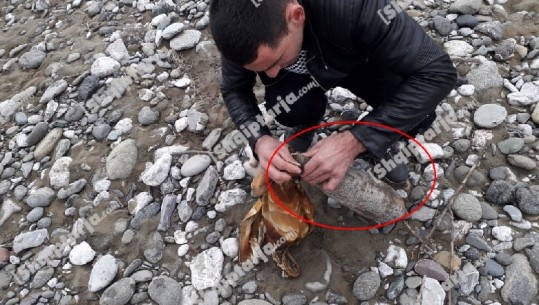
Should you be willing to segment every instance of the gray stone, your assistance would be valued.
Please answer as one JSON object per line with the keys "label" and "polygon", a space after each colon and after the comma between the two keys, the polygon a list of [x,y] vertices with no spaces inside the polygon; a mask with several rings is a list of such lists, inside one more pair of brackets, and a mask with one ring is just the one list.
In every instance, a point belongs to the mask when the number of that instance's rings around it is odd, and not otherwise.
{"label": "gray stone", "polygon": [[163,30],[162,35],[163,38],[169,40],[176,36],[178,34],[182,32],[186,29],[186,26],[182,23],[173,23],[169,25]]}
{"label": "gray stone", "polygon": [[435,16],[433,19],[433,24],[435,29],[440,35],[444,36],[448,35],[451,31],[451,22],[447,19],[441,16]]}
{"label": "gray stone", "polygon": [[467,76],[468,81],[475,86],[475,88],[479,91],[497,87],[503,87],[503,79],[499,73],[497,65],[495,62],[489,61],[484,58],[480,57],[482,62],[476,67],[471,69]]}
{"label": "gray stone", "polygon": [[13,250],[15,254],[17,254],[27,249],[38,247],[43,244],[45,240],[49,237],[48,231],[45,229],[39,229],[41,230],[29,231],[31,232],[22,233],[16,236],[13,241]]}
{"label": "gray stone", "polygon": [[459,289],[462,295],[467,296],[474,291],[475,286],[479,284],[479,277],[480,275],[476,268],[470,263],[466,263],[461,270],[456,271],[455,278],[456,282],[460,285]]}
{"label": "gray stone", "polygon": [[510,217],[513,221],[517,222],[521,222],[522,220],[522,212],[516,207],[512,205],[505,205],[503,209]]}
{"label": "gray stone", "polygon": [[175,210],[176,206],[176,195],[173,195],[169,194],[164,197],[161,208],[161,215],[160,222],[158,227],[158,231],[167,231],[170,227],[171,222],[174,210]]}
{"label": "gray stone", "polygon": [[[426,277],[424,277],[420,292],[420,305],[443,305],[445,298],[445,292],[437,280]],[[418,304],[414,302],[413,304]]]}
{"label": "gray stone", "polygon": [[58,142],[62,138],[63,132],[63,128],[55,128],[48,133],[39,143],[36,147],[34,151],[34,160],[38,161],[42,160],[45,156],[49,155],[55,148]]}
{"label": "gray stone", "polygon": [[34,289],[38,289],[41,288],[53,277],[54,273],[54,268],[53,268],[49,266],[45,266],[36,273],[33,279],[30,287]]}
{"label": "gray stone", "polygon": [[158,186],[165,181],[169,174],[172,162],[172,156],[169,154],[164,154],[158,159],[149,167],[141,174],[141,179],[146,185],[153,186]]}
{"label": "gray stone", "polygon": [[403,290],[405,281],[404,276],[399,276],[397,279],[390,284],[387,293],[387,298],[391,300],[396,300],[397,298]]}
{"label": "gray stone", "polygon": [[528,82],[524,84],[523,85],[520,90],[520,93],[529,98],[532,102],[532,103],[536,103],[539,102],[539,85],[537,81],[535,82]]}
{"label": "gray stone", "polygon": [[378,272],[370,271],[360,274],[354,283],[353,288],[353,293],[356,298],[361,301],[366,301],[372,299],[376,294],[381,284],[381,280]]}
{"label": "gray stone", "polygon": [[101,290],[109,285],[114,279],[118,271],[118,266],[115,258],[111,255],[105,255],[100,257],[94,265],[91,271],[88,283],[88,290],[92,292],[96,292]]}
{"label": "gray stone", "polygon": [[461,153],[466,152],[470,149],[471,145],[471,141],[467,139],[458,139],[460,140],[456,140],[452,145],[456,152]]}
{"label": "gray stone", "polygon": [[178,214],[181,222],[186,223],[190,219],[193,214],[193,210],[192,209],[187,201],[183,200],[178,205]]}
{"label": "gray stone", "polygon": [[154,278],[148,287],[148,292],[152,300],[156,302],[159,305],[176,305],[181,304],[182,296],[182,288],[180,284],[173,279],[169,277],[163,276],[158,277]]}
{"label": "gray stone", "polygon": [[526,188],[520,188],[516,190],[515,196],[515,200],[519,209],[524,213],[531,215],[539,215],[539,186],[533,186]]}
{"label": "gray stone", "polygon": [[87,100],[96,92],[99,87],[99,80],[100,79],[95,76],[91,75],[88,75],[83,81],[79,87],[78,92],[78,98],[83,101]]}
{"label": "gray stone", "polygon": [[524,255],[520,254],[514,254],[512,264],[507,267],[506,272],[505,284],[501,290],[501,296],[504,301],[514,305],[527,304],[531,304],[538,292],[538,285],[537,280],[532,270],[528,261]]}
{"label": "gray stone", "polygon": [[153,276],[153,275],[152,271],[148,270],[140,270],[129,276],[134,280],[138,283],[141,282],[147,282],[152,280]]}
{"label": "gray stone", "polygon": [[44,215],[44,211],[43,207],[35,207],[37,208],[33,208],[27,215],[26,218],[29,222],[33,223],[38,221]]}
{"label": "gray stone", "polygon": [[461,15],[455,20],[458,26],[462,28],[474,28],[478,23],[478,21],[476,17],[471,15]]}
{"label": "gray stone", "polygon": [[40,141],[47,135],[48,127],[48,123],[44,122],[40,122],[34,127],[30,133],[27,138],[27,145],[29,146],[33,146],[37,144]]}
{"label": "gray stone", "polygon": [[55,161],[49,172],[49,179],[51,186],[55,189],[59,189],[69,184],[70,174],[69,167],[72,161],[71,157],[62,157]]}
{"label": "gray stone", "polygon": [[99,305],[124,305],[128,303],[133,295],[135,291],[135,281],[131,278],[123,278],[113,284],[104,291],[100,298]]}
{"label": "gray stone", "polygon": [[487,128],[493,128],[499,125],[504,121],[507,116],[507,110],[502,106],[495,104],[485,104],[480,107],[475,111],[474,116],[474,123],[480,127]]}
{"label": "gray stone", "polygon": [[236,160],[224,168],[223,178],[228,181],[231,180],[240,180],[244,178],[245,178],[246,173],[242,163],[240,160]]}
{"label": "gray stone", "polygon": [[288,294],[284,295],[282,299],[283,305],[303,305],[307,303],[307,298],[305,295],[298,293],[291,293],[293,294]]}
{"label": "gray stone", "polygon": [[18,62],[21,67],[25,69],[35,69],[39,67],[43,62],[46,58],[46,53],[40,50],[34,49],[33,49],[28,52],[25,53],[20,57]]}
{"label": "gray stone", "polygon": [[55,197],[55,192],[51,189],[47,187],[31,190],[29,195],[28,196],[25,201],[27,205],[33,208],[38,207],[45,207],[49,206]]}
{"label": "gray stone", "polygon": [[199,41],[201,37],[201,32],[197,30],[185,30],[182,32],[170,41],[170,47],[175,50],[178,51],[189,49],[190,49],[196,46],[196,45]]}
{"label": "gray stone", "polygon": [[223,128],[216,128],[211,131],[205,139],[202,144],[202,148],[207,150],[211,150],[215,145],[218,141],[221,135],[222,129]]}
{"label": "gray stone", "polygon": [[84,114],[84,110],[81,105],[76,105],[69,108],[64,117],[68,122],[75,122],[80,121]]}
{"label": "gray stone", "polygon": [[141,110],[138,115],[138,120],[140,124],[144,126],[153,124],[157,122],[158,122],[160,116],[159,111],[154,110],[147,106],[146,106],[141,109]]}
{"label": "gray stone", "polygon": [[513,175],[511,171],[508,167],[504,166],[499,166],[501,167],[497,167],[490,170],[489,175],[492,180],[504,180]]}
{"label": "gray stone", "polygon": [[515,240],[513,244],[513,249],[518,252],[530,247],[534,246],[536,243],[534,239],[529,237],[520,237]]}
{"label": "gray stone", "polygon": [[458,40],[451,40],[443,44],[446,52],[451,56],[458,56],[463,57],[467,56],[472,53],[474,49],[471,45],[464,41]]}
{"label": "gray stone", "polygon": [[512,38],[510,38],[501,42],[495,49],[495,59],[499,61],[504,61],[510,58],[513,54],[515,50],[515,48],[517,44],[516,40]]}
{"label": "gray stone", "polygon": [[25,113],[21,112],[17,112],[16,114],[15,112],[15,118],[14,116],[15,122],[19,125],[23,125],[27,124],[28,120],[27,115]]}
{"label": "gray stone", "polygon": [[121,63],[126,63],[129,59],[129,54],[127,49],[122,39],[117,39],[107,47],[106,52],[110,57]]}
{"label": "gray stone", "polygon": [[414,269],[419,275],[425,276],[441,281],[446,281],[449,277],[449,275],[443,268],[440,264],[433,260],[427,259],[421,259],[415,264]]}
{"label": "gray stone", "polygon": [[475,15],[479,10],[482,4],[481,0],[457,0],[456,2],[452,3],[450,7],[449,8],[449,12],[452,13],[456,13],[464,15]]}
{"label": "gray stone", "polygon": [[513,166],[527,170],[532,170],[536,168],[537,166],[536,162],[530,158],[522,155],[511,154],[507,156],[507,158],[508,162]]}
{"label": "gray stone", "polygon": [[21,104],[22,103],[11,100],[7,100],[7,101],[0,102],[0,116],[3,117],[8,120],[11,120],[12,116],[17,112],[21,105]]}
{"label": "gray stone", "polygon": [[[484,174],[477,170],[475,170],[470,176],[466,184],[466,186],[471,187],[475,187],[482,186],[487,183],[487,179],[484,175]],[[456,168],[453,173],[454,177],[457,181],[463,181],[465,176],[467,175],[471,168],[463,165]]]}
{"label": "gray stone", "polygon": [[487,220],[493,220],[498,218],[498,214],[496,210],[488,203],[483,201],[480,201],[482,213],[481,218]]}
{"label": "gray stone", "polygon": [[497,262],[498,262],[503,265],[506,266],[510,265],[513,261],[513,260],[512,256],[507,253],[503,252],[498,252],[500,253],[497,253],[495,258]]}
{"label": "gray stone", "polygon": [[84,179],[80,179],[70,184],[66,187],[59,190],[57,196],[60,199],[65,199],[69,197],[74,194],[76,194],[82,191],[82,188],[83,190],[87,183],[88,182]]}
{"label": "gray stone", "polygon": [[165,247],[164,242],[160,233],[154,232],[149,238],[144,251],[144,256],[150,263],[155,264],[159,262],[162,258],[164,253]]}
{"label": "gray stone", "polygon": [[515,137],[504,140],[497,145],[500,150],[503,154],[512,154],[516,153],[522,149],[524,145],[524,139],[520,138],[513,138]]}
{"label": "gray stone", "polygon": [[43,217],[45,218],[41,218],[37,223],[37,228],[40,229],[45,229],[50,227],[52,223],[52,219],[49,217]]}
{"label": "gray stone", "polygon": [[501,180],[493,181],[487,190],[485,195],[487,200],[492,203],[500,205],[504,205],[509,204],[513,200],[515,188],[512,184],[506,181]]}
{"label": "gray stone", "polygon": [[107,138],[108,134],[111,132],[112,128],[111,126],[105,123],[101,123],[94,126],[92,130],[92,135],[93,135],[95,139],[99,141],[104,139]]}
{"label": "gray stone", "polygon": [[109,179],[114,180],[120,179],[124,179],[128,178],[131,174],[136,164],[138,156],[138,150],[135,144],[135,141],[131,139],[127,139],[114,148],[110,154],[107,158],[106,165],[107,174]]}
{"label": "gray stone", "polygon": [[492,235],[498,240],[503,242],[512,241],[512,230],[510,227],[506,226],[498,226],[493,228],[492,229]]}
{"label": "gray stone", "polygon": [[503,267],[492,259],[488,259],[485,263],[485,268],[487,273],[495,277],[500,277],[504,275],[505,273],[505,271]]}
{"label": "gray stone", "polygon": [[469,194],[459,194],[457,198],[452,206],[452,209],[455,214],[462,219],[472,222],[474,222],[481,219],[482,212],[481,205],[478,199],[473,196]]}
{"label": "gray stone", "polygon": [[195,155],[191,157],[182,165],[180,174],[184,177],[189,177],[197,175],[202,172],[206,170],[211,163],[211,159],[208,155],[204,155]]}
{"label": "gray stone", "polygon": [[[530,264],[533,269],[536,273],[539,273],[539,244],[534,244],[532,248],[530,249],[526,249],[525,251],[529,259]],[[511,261],[508,263],[512,263],[512,259]]]}
{"label": "gray stone", "polygon": [[500,21],[489,21],[491,22],[487,22],[481,23],[473,29],[475,30],[486,35],[495,40],[500,40],[503,36],[503,30]]}
{"label": "gray stone", "polygon": [[213,287],[221,280],[221,275],[224,258],[222,251],[218,247],[213,247],[202,252],[193,259],[190,266],[192,280],[192,284],[196,289],[200,290]]}
{"label": "gray stone", "polygon": [[67,81],[66,81],[62,79],[57,81],[47,88],[40,100],[40,103],[46,103],[52,100],[56,97],[58,96],[66,90],[68,85]]}
{"label": "gray stone", "polygon": [[196,200],[197,204],[201,206],[205,206],[209,203],[209,199],[211,198],[214,192],[217,185],[219,179],[219,175],[217,171],[214,166],[210,166],[206,171],[196,190]]}
{"label": "gray stone", "polygon": [[[161,204],[158,202],[154,202],[141,210],[137,213],[135,215],[131,221],[129,226],[135,230],[139,230],[141,226],[147,219],[152,217],[158,214],[160,210]],[[132,233],[127,233],[129,231],[126,231],[127,234],[131,234]]]}
{"label": "gray stone", "polygon": [[480,250],[485,250],[483,251],[491,252],[492,250],[491,246],[488,243],[488,242],[481,237],[473,233],[468,235],[466,239],[466,243]]}

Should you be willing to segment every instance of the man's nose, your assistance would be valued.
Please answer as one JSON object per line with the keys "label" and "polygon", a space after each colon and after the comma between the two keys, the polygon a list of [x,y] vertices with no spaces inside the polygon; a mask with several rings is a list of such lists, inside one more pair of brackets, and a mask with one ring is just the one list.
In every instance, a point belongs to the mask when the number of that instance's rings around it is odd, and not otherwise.
{"label": "man's nose", "polygon": [[267,76],[271,78],[275,78],[279,72],[281,68],[279,65],[274,66],[276,67],[271,68],[271,69],[266,71]]}

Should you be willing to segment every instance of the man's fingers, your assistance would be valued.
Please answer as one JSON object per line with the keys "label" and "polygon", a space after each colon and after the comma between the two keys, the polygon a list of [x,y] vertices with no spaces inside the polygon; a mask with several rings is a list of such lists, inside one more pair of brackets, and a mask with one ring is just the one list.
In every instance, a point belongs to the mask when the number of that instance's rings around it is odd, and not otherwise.
{"label": "man's fingers", "polygon": [[323,184],[323,189],[327,191],[334,191],[337,187],[340,181],[336,178],[331,178],[330,180],[324,183]]}
{"label": "man's fingers", "polygon": [[301,168],[295,165],[290,163],[278,156],[275,157],[272,163],[272,167],[275,167],[277,170],[287,172],[293,174],[300,174],[301,172]]}
{"label": "man's fingers", "polygon": [[269,176],[271,179],[279,184],[289,181],[291,178],[291,176],[285,173],[280,171],[273,166],[272,165],[269,169]]}
{"label": "man's fingers", "polygon": [[310,161],[305,164],[304,169],[304,173],[302,176],[303,179],[307,181],[313,180],[315,178],[321,175],[322,171],[320,167],[322,162],[315,158],[312,158]]}
{"label": "man's fingers", "polygon": [[325,173],[315,178],[310,181],[307,182],[313,184],[318,184],[326,181],[331,178],[331,174],[327,173]]}
{"label": "man's fingers", "polygon": [[290,163],[299,167],[301,166],[301,164],[295,160],[286,146],[285,146],[280,150],[279,154],[283,159],[289,163]]}

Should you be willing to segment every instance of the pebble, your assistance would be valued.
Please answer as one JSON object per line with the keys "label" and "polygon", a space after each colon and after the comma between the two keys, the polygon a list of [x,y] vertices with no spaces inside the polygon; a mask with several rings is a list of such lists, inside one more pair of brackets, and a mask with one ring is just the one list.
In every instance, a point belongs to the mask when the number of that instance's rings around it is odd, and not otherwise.
{"label": "pebble", "polygon": [[445,292],[442,287],[437,280],[427,277],[426,276],[423,280],[420,291],[421,298],[420,305],[443,305],[445,298]]}
{"label": "pebble", "polygon": [[240,180],[244,178],[246,173],[242,163],[240,160],[236,160],[230,164],[225,167],[224,170],[223,178],[228,181],[233,180]]}
{"label": "pebble", "polygon": [[539,186],[532,186],[527,188],[520,188],[516,190],[515,197],[516,202],[518,207],[523,213],[531,215],[539,215]]}
{"label": "pebble", "polygon": [[32,223],[37,222],[44,214],[44,209],[41,207],[36,207],[29,212],[26,217],[27,220]]}
{"label": "pebble", "polygon": [[452,41],[445,42],[443,46],[444,46],[446,52],[451,56],[457,56],[464,57],[473,52],[474,48],[474,47],[467,43],[467,42],[459,40],[450,40]]}
{"label": "pebble", "polygon": [[114,279],[118,271],[118,265],[115,258],[111,255],[107,254],[99,258],[92,268],[89,279],[88,284],[88,290],[92,292],[96,292],[101,290],[108,286]]}
{"label": "pebble", "polygon": [[500,205],[504,205],[508,204],[513,201],[515,189],[513,185],[506,181],[501,180],[497,180],[492,182],[486,192],[485,197],[489,202]]}
{"label": "pebble", "polygon": [[536,168],[537,166],[536,162],[528,157],[521,155],[511,154],[507,156],[507,158],[508,162],[512,165],[519,168],[527,170],[532,170]]}
{"label": "pebble", "polygon": [[218,247],[213,247],[198,254],[193,260],[190,265],[192,280],[192,284],[196,289],[200,290],[215,286],[221,279],[221,273],[224,260],[223,252]]}
{"label": "pebble", "polygon": [[503,209],[510,217],[513,221],[517,222],[521,222],[522,220],[522,212],[516,207],[512,205],[505,205]]}
{"label": "pebble", "polygon": [[372,299],[376,294],[381,284],[381,280],[377,272],[372,271],[368,271],[358,276],[354,283],[353,288],[353,293],[356,298],[360,301],[366,301]]}
{"label": "pebble", "polygon": [[21,233],[14,238],[13,243],[13,250],[15,254],[18,254],[24,250],[41,246],[49,236],[47,229],[40,229],[38,230],[32,231],[24,233]]}
{"label": "pebble", "polygon": [[173,305],[182,304],[182,288],[180,284],[173,279],[169,277],[165,276],[160,276],[154,278],[148,287],[148,293],[151,299],[159,305]]}
{"label": "pebble", "polygon": [[524,255],[520,254],[515,254],[512,256],[513,262],[506,268],[506,276],[503,287],[501,290],[501,295],[503,300],[512,304],[531,304],[533,299],[535,298],[538,292],[538,285],[536,277],[533,272],[528,261]]}
{"label": "pebble", "polygon": [[131,139],[127,139],[114,148],[107,158],[106,165],[106,169],[108,177],[111,180],[125,179],[130,176],[134,168],[137,161],[138,155],[138,150],[135,144],[135,141]]}
{"label": "pebble", "polygon": [[180,51],[190,49],[196,46],[196,45],[199,41],[201,37],[201,32],[197,30],[185,30],[182,32],[170,41],[170,47],[176,51]]}
{"label": "pebble", "polygon": [[512,230],[510,227],[506,226],[497,226],[499,227],[494,227],[492,230],[492,235],[498,240],[503,242],[506,241],[511,241],[513,240],[512,235]]}
{"label": "pebble", "polygon": [[180,173],[183,177],[191,177],[197,175],[201,173],[207,169],[211,163],[211,159],[208,155],[204,155],[195,155],[191,157],[182,165]]}
{"label": "pebble", "polygon": [[481,0],[458,0],[453,3],[450,6],[448,11],[451,13],[457,13],[463,15],[475,15],[479,10],[482,4]]}
{"label": "pebble", "polygon": [[215,206],[215,210],[219,212],[224,213],[232,207],[236,206],[236,205],[244,202],[247,194],[243,189],[233,189],[225,191],[220,194],[218,198],[218,202]]}
{"label": "pebble", "polygon": [[449,275],[443,268],[440,264],[432,260],[428,259],[421,259],[417,261],[414,267],[415,272],[420,275],[435,279],[441,281],[446,281],[449,277]]}
{"label": "pebble", "polygon": [[27,52],[22,55],[21,56],[18,61],[19,65],[24,69],[36,69],[43,63],[46,58],[47,54],[41,50],[33,49],[28,52]]}
{"label": "pebble", "polygon": [[239,247],[239,243],[237,238],[232,237],[226,239],[222,241],[221,245],[221,249],[222,251],[227,257],[234,258],[238,255]]}
{"label": "pebble", "polygon": [[472,222],[476,221],[481,219],[482,212],[481,205],[478,199],[473,196],[469,194],[459,194],[453,205],[451,207],[453,211],[456,215],[462,219]]}
{"label": "pebble", "polygon": [[141,110],[138,115],[138,120],[141,125],[144,126],[150,125],[158,122],[160,115],[158,111],[154,110],[147,106],[146,106],[141,109]]}
{"label": "pebble", "polygon": [[135,281],[131,278],[123,278],[118,281],[114,283],[104,291],[100,298],[99,303],[101,305],[121,305],[128,304],[131,298],[135,292]]}
{"label": "pebble", "polygon": [[92,65],[91,70],[91,74],[96,77],[99,78],[103,78],[111,75],[115,73],[116,72],[118,72],[121,66],[119,62],[114,59],[110,57],[104,56],[105,57],[100,57],[97,59],[95,61]]}
{"label": "pebble", "polygon": [[485,104],[480,107],[475,111],[474,116],[474,123],[480,127],[487,128],[493,128],[499,125],[504,121],[507,116],[507,110],[503,107],[499,105],[495,104]]}
{"label": "pebble", "polygon": [[214,166],[209,166],[206,170],[202,179],[198,185],[196,189],[196,196],[195,194],[197,204],[201,206],[206,206],[209,202],[209,200],[213,194],[217,185],[218,179],[219,181],[219,176],[217,171]]}
{"label": "pebble", "polygon": [[[480,91],[496,87],[500,87],[503,86],[503,79],[498,72],[498,68],[495,62],[489,61],[481,56],[476,56],[481,62],[479,65],[471,69],[467,76],[468,81],[473,84],[476,90]],[[498,117],[501,114],[501,110],[497,113]]]}
{"label": "pebble", "polygon": [[451,270],[455,271],[461,268],[461,259],[456,255],[451,255],[451,253],[447,251],[440,251],[434,255],[433,259],[441,265],[444,269],[448,270],[453,269]]}
{"label": "pebble", "polygon": [[83,81],[79,87],[78,92],[78,98],[83,101],[87,100],[96,92],[99,87],[99,78],[93,75],[88,75]]}
{"label": "pebble", "polygon": [[172,162],[172,156],[169,154],[165,154],[156,160],[154,164],[147,168],[141,175],[141,179],[146,185],[153,186],[158,186],[164,182],[167,177],[168,177]]}
{"label": "pebble", "polygon": [[463,267],[463,268],[455,273],[456,277],[456,281],[460,286],[459,290],[463,296],[467,296],[471,294],[474,290],[475,286],[477,286],[479,282],[480,275],[476,268],[472,264],[468,262]]}
{"label": "pebble", "polygon": [[73,247],[69,254],[69,259],[71,263],[72,264],[81,266],[86,264],[92,261],[95,257],[96,253],[87,242],[84,241],[79,244]]}

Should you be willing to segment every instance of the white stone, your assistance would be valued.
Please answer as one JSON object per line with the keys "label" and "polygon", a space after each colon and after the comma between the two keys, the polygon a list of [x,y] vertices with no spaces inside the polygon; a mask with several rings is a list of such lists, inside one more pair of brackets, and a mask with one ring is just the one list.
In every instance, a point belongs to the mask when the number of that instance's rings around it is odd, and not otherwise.
{"label": "white stone", "polygon": [[185,78],[182,78],[172,82],[173,85],[178,88],[183,89],[187,88],[191,83],[191,80],[187,78],[183,77]]}
{"label": "white stone", "polygon": [[474,86],[470,84],[466,84],[461,86],[457,89],[458,93],[463,96],[471,96],[473,95],[475,91],[475,87]]}
{"label": "white stone", "polygon": [[117,39],[107,47],[106,52],[110,57],[119,62],[123,63],[128,61],[129,59],[129,54],[127,49],[122,39]]}
{"label": "white stone", "polygon": [[447,42],[443,45],[447,53],[451,56],[459,56],[463,57],[468,55],[472,53],[474,51],[474,47],[467,43],[468,42],[457,40],[453,40]]}
{"label": "white stone", "polygon": [[379,273],[381,277],[381,278],[385,278],[391,275],[393,275],[394,271],[390,266],[383,262],[380,262],[378,268]]}
{"label": "white stone", "polygon": [[221,279],[222,268],[224,259],[223,253],[218,247],[213,247],[201,253],[194,258],[190,265],[192,286],[199,290],[215,287]]}
{"label": "white stone", "polygon": [[125,118],[118,121],[114,127],[114,129],[119,131],[121,134],[125,134],[131,131],[132,127],[133,127],[131,118]]}
{"label": "white stone", "polygon": [[[435,143],[421,143],[423,146],[428,152],[431,155],[432,159],[438,159],[443,157],[444,156],[444,152],[441,146]],[[418,160],[421,164],[426,164],[424,163],[430,162],[430,160],[427,154],[421,147],[417,147],[416,156]]]}
{"label": "white stone", "polygon": [[530,105],[534,103],[530,98],[523,94],[519,92],[512,92],[514,93],[509,93],[507,96],[508,102],[510,105],[517,106],[525,106]]}
{"label": "white stone", "polygon": [[70,262],[74,265],[80,265],[78,266],[84,265],[90,262],[94,259],[96,253],[90,246],[87,242],[83,241],[83,242],[73,247],[69,254],[69,258]]}
{"label": "white stone", "polygon": [[179,257],[182,257],[186,255],[189,250],[189,246],[188,244],[184,244],[180,246],[179,245],[177,253]]}
{"label": "white stone", "polygon": [[428,277],[424,277],[423,280],[420,292],[420,305],[443,305],[445,298],[445,292],[437,280]]}
{"label": "white stone", "polygon": [[130,214],[133,215],[137,214],[137,213],[152,202],[153,198],[150,193],[146,192],[141,192],[134,197],[128,201],[128,209]]}
{"label": "white stone", "polygon": [[116,275],[118,270],[118,266],[115,258],[111,255],[104,255],[97,260],[91,271],[88,283],[88,290],[92,292],[96,292],[101,290],[108,286],[114,279]]}
{"label": "white stone", "polygon": [[230,208],[240,203],[243,203],[247,195],[247,193],[242,189],[236,188],[238,189],[233,189],[222,192],[219,196],[218,201],[219,201],[215,206],[215,210],[219,212],[223,213]]}
{"label": "white stone", "polygon": [[199,174],[206,170],[211,163],[211,158],[207,155],[201,154],[199,155],[195,155],[188,159],[182,166],[180,172],[182,176],[187,177],[191,177]]}
{"label": "white stone", "polygon": [[187,127],[188,126],[187,117],[184,117],[177,120],[174,125],[175,127],[176,132],[179,132],[177,133],[184,131]]}
{"label": "white stone", "polygon": [[513,240],[512,235],[512,230],[510,227],[506,226],[497,226],[499,227],[494,227],[492,230],[492,235],[498,240],[504,242],[512,241]]}
{"label": "white stone", "polygon": [[239,243],[237,238],[231,237],[233,238],[228,238],[224,240],[221,244],[221,248],[224,254],[229,257],[234,258],[238,255],[239,247]]}
{"label": "white stone", "polygon": [[474,114],[474,123],[480,127],[487,128],[493,128],[499,125],[504,121],[507,116],[507,110],[502,106],[495,104],[485,104],[477,109]]}
{"label": "white stone", "polygon": [[62,157],[55,161],[49,173],[50,182],[51,186],[55,189],[59,189],[69,184],[70,173],[69,166],[73,160],[69,157]]}
{"label": "white stone", "polygon": [[119,62],[114,59],[113,58],[104,56],[97,59],[95,61],[92,65],[91,70],[91,74],[99,78],[103,78],[108,76],[118,71],[120,71],[119,70],[121,66]]}
{"label": "white stone", "polygon": [[242,164],[240,160],[236,160],[224,168],[224,173],[223,178],[226,180],[239,180],[245,178],[245,169]]}
{"label": "white stone", "polygon": [[185,30],[170,41],[170,47],[175,50],[178,51],[189,49],[195,47],[196,45],[199,41],[201,37],[201,32],[196,30]]}
{"label": "white stone", "polygon": [[155,163],[149,167],[143,172],[141,176],[141,180],[147,185],[152,186],[158,186],[165,181],[169,174],[170,169],[172,161],[172,157],[169,153],[162,156],[162,157],[155,161]]}
{"label": "white stone", "polygon": [[521,93],[529,98],[533,103],[539,102],[539,81],[537,81],[533,82],[525,83],[520,89],[520,93]]}
{"label": "white stone", "polygon": [[398,268],[403,269],[407,267],[408,261],[406,251],[402,248],[394,245],[390,245],[387,251],[388,252],[384,260],[384,262],[395,268]]}
{"label": "white stone", "polygon": [[184,31],[186,27],[183,23],[172,23],[163,30],[162,35],[163,38],[169,40],[176,36],[178,34]]}

